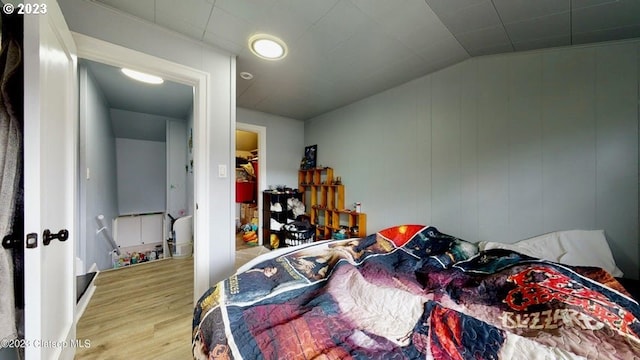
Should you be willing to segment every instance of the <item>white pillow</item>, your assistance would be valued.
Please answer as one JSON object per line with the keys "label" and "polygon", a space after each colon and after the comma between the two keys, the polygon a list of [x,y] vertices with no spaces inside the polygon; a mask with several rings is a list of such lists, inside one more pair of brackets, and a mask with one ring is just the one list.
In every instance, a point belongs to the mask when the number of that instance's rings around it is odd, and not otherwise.
{"label": "white pillow", "polygon": [[604,269],[615,277],[622,277],[623,273],[616,265],[604,234],[604,230],[570,230],[550,233],[523,240],[513,244],[508,244],[492,242],[487,242],[479,245],[481,249],[487,250],[496,248],[516,251],[527,255],[568,265],[581,266],[588,266],[599,267]]}
{"label": "white pillow", "polygon": [[593,266],[602,268],[615,277],[623,277],[623,272],[617,267],[605,237],[604,230],[598,230],[588,231],[582,230],[567,231],[559,232],[560,242],[566,252],[560,259],[560,262],[568,265],[583,266]]}
{"label": "white pillow", "polygon": [[519,241],[513,244],[509,244],[493,242],[487,242],[484,247],[485,250],[494,249],[504,249],[516,251],[523,254],[534,257],[552,261],[559,262],[560,257],[564,255],[565,251],[560,244],[558,236],[556,233],[550,233]]}

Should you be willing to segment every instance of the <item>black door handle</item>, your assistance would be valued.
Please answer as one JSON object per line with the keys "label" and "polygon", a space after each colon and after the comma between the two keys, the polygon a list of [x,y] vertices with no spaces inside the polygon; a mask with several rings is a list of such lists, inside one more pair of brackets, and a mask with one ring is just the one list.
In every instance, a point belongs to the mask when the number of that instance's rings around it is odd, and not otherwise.
{"label": "black door handle", "polygon": [[[5,236],[2,240],[2,246],[6,249],[17,249],[23,246],[21,239],[16,237],[12,234]],[[37,248],[37,233],[30,233],[26,235],[26,248]]]}
{"label": "black door handle", "polygon": [[21,240],[20,238],[16,237],[12,234],[9,234],[2,239],[2,244],[3,248],[8,249],[12,249],[20,247],[22,245]]}
{"label": "black door handle", "polygon": [[65,229],[60,230],[57,234],[53,234],[49,229],[45,229],[43,233],[43,243],[45,246],[49,245],[51,241],[57,239],[61,241],[66,241],[69,237],[69,231]]}

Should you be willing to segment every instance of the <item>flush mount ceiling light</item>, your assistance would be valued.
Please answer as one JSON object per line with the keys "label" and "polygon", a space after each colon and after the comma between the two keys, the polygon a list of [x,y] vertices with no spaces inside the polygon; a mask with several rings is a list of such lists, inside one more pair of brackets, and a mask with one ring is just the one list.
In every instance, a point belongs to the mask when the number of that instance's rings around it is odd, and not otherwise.
{"label": "flush mount ceiling light", "polygon": [[144,73],[129,69],[125,68],[122,68],[121,71],[126,75],[131,78],[145,83],[154,84],[161,84],[165,81],[160,77]]}
{"label": "flush mount ceiling light", "polygon": [[253,79],[253,75],[251,73],[247,72],[240,72],[239,75],[242,79],[247,80],[249,80]]}
{"label": "flush mount ceiling light", "polygon": [[279,60],[283,58],[287,55],[287,46],[280,38],[266,34],[257,34],[249,37],[249,48],[258,57],[268,60]]}

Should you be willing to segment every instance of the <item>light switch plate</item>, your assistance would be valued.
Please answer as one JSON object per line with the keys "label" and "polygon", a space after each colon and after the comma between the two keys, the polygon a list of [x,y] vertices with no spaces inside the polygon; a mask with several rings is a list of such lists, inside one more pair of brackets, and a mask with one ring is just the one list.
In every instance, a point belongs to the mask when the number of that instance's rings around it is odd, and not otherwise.
{"label": "light switch plate", "polygon": [[224,164],[219,164],[218,167],[218,177],[221,178],[226,178],[227,176],[227,166]]}

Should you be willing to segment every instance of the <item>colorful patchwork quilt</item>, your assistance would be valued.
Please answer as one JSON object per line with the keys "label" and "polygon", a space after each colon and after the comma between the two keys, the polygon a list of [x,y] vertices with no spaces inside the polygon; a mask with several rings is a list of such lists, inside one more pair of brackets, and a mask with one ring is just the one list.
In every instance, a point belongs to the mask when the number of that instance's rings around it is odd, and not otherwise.
{"label": "colorful patchwork quilt", "polygon": [[194,311],[192,348],[194,359],[562,359],[640,359],[640,307],[610,274],[599,268],[572,267],[534,258],[508,250],[497,249],[479,252],[475,244],[439,232],[436,228],[419,225],[402,225],[363,238],[315,243],[264,261],[215,285],[200,298]]}

